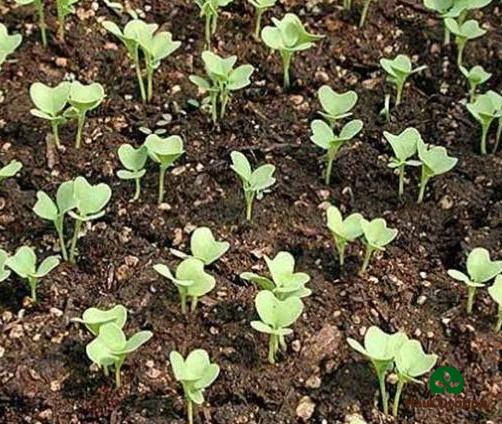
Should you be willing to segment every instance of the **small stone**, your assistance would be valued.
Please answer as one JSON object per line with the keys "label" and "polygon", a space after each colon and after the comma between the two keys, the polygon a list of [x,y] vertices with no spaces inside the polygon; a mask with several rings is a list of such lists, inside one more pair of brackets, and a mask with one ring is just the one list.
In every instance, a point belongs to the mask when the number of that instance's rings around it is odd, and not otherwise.
{"label": "small stone", "polygon": [[444,196],[443,196],[439,202],[439,207],[440,205],[441,209],[448,210],[452,208],[454,204],[453,200],[450,196],[446,195]]}
{"label": "small stone", "polygon": [[346,424],[367,424],[367,423],[361,415],[357,414],[350,414],[345,417],[344,422]]}
{"label": "small stone", "polygon": [[68,61],[68,59],[66,58],[61,57],[57,57],[55,61],[56,66],[61,67],[67,67]]}
{"label": "small stone", "polygon": [[418,297],[417,302],[418,305],[422,305],[426,302],[427,298],[425,295],[422,295]]}
{"label": "small stone", "polygon": [[23,326],[18,324],[13,326],[9,334],[9,337],[12,338],[20,338],[24,335]]}
{"label": "small stone", "polygon": [[317,375],[313,375],[309,377],[306,382],[305,385],[307,388],[316,389],[320,387],[321,385],[321,378]]}
{"label": "small stone", "polygon": [[51,307],[49,313],[50,311],[50,314],[56,317],[61,317],[63,315],[63,311],[57,308],[53,307]]}
{"label": "small stone", "polygon": [[303,96],[299,95],[291,95],[290,98],[291,102],[295,105],[297,106],[303,103],[304,101],[304,100]]}
{"label": "small stone", "polygon": [[315,404],[309,396],[306,396],[302,397],[296,409],[296,415],[304,421],[308,421],[312,416],[315,410]]}
{"label": "small stone", "polygon": [[56,392],[60,391],[61,387],[61,382],[56,380],[52,381],[51,380],[50,386],[50,390],[54,392]]}
{"label": "small stone", "polygon": [[422,331],[418,328],[417,328],[414,333],[415,338],[416,337],[420,337],[422,333]]}
{"label": "small stone", "polygon": [[293,351],[295,352],[299,352],[301,349],[301,342],[298,340],[294,340],[291,345]]}
{"label": "small stone", "polygon": [[52,420],[52,418],[53,414],[51,409],[47,409],[41,412],[40,412],[39,416],[41,419],[48,420]]}
{"label": "small stone", "polygon": [[359,325],[361,322],[361,320],[359,316],[358,315],[354,315],[353,317],[352,315],[352,320],[354,324]]}
{"label": "small stone", "polygon": [[166,203],[160,203],[162,204],[158,205],[158,209],[162,211],[170,211],[172,209],[170,204]]}

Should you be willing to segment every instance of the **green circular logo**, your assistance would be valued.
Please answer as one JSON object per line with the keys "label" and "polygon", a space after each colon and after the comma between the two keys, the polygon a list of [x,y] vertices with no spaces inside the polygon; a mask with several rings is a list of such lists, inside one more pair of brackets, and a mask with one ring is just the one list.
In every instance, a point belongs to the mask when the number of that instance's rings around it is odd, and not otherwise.
{"label": "green circular logo", "polygon": [[428,383],[430,391],[434,394],[443,394],[447,393],[457,395],[461,394],[463,392],[465,381],[460,371],[452,366],[443,366],[436,369],[431,376]]}

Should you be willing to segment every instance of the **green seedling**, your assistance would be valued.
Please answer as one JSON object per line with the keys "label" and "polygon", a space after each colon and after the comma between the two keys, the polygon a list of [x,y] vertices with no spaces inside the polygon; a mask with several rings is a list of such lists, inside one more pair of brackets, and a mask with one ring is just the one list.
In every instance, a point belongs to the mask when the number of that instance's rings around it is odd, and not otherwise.
{"label": "green seedling", "polygon": [[354,241],[362,235],[361,221],[364,217],[358,213],[354,213],[343,219],[342,215],[337,207],[330,205],[326,211],[327,219],[327,225],[333,237],[335,247],[338,254],[339,264],[341,268],[344,265],[345,251],[347,244]]}
{"label": "green seedling", "polygon": [[363,242],[366,246],[366,250],[363,264],[360,271],[361,276],[366,270],[374,252],[385,250],[385,246],[394,240],[398,233],[397,229],[388,228],[385,219],[381,218],[377,218],[370,221],[363,218],[360,222],[363,234]]}
{"label": "green seedling", "polygon": [[336,93],[332,88],[327,85],[322,85],[318,91],[318,97],[323,110],[324,111],[318,112],[329,122],[331,126],[335,125],[337,121],[352,115],[352,111],[358,100],[358,94],[354,91],[350,91],[340,94]]}
{"label": "green seedling", "polygon": [[264,193],[274,184],[276,180],[273,175],[275,171],[275,166],[268,164],[262,165],[253,171],[249,162],[245,155],[237,151],[233,151],[231,154],[232,163],[231,168],[240,178],[242,182],[246,207],[246,218],[249,222],[252,218],[252,214],[253,204],[255,197],[259,200],[262,198]]}
{"label": "green seedling", "polygon": [[256,20],[254,34],[255,38],[258,40],[260,35],[262,15],[269,9],[275,6],[277,0],[248,0],[249,3],[254,6],[256,15]]}
{"label": "green seedling", "polygon": [[395,358],[395,362],[398,379],[397,387],[393,405],[393,416],[397,417],[400,399],[404,385],[409,382],[414,382],[419,384],[423,384],[417,378],[427,373],[433,368],[437,361],[438,357],[434,354],[426,354],[423,349],[419,341],[415,340],[407,340],[399,349]]}
{"label": "green seedling", "polygon": [[492,90],[490,90],[485,93],[490,97],[492,104],[497,112],[496,114],[498,117],[498,125],[496,135],[496,139],[493,151],[494,154],[498,149],[499,144],[502,134],[502,96],[498,93]]}
{"label": "green seedling", "polygon": [[23,166],[21,162],[16,160],[11,160],[8,164],[0,168],[0,185],[5,179],[13,177],[21,170]]}
{"label": "green seedling", "polygon": [[217,25],[220,8],[224,7],[231,3],[234,0],[194,0],[200,9],[200,16],[205,18],[205,37],[206,47],[210,49],[211,41],[211,37],[215,34],[217,29]]}
{"label": "green seedling", "polygon": [[37,192],[37,201],[32,210],[41,218],[53,222],[55,228],[57,232],[60,244],[62,255],[64,260],[68,260],[68,255],[64,235],[64,220],[65,214],[76,207],[76,202],[74,196],[74,181],[68,181],[61,184],[58,189],[56,195],[56,199],[55,203],[45,192],[41,191]]}
{"label": "green seedling", "polygon": [[47,26],[45,21],[44,0],[15,0],[15,3],[23,6],[28,5],[32,5],[36,8],[38,16],[42,42],[45,47],[47,46],[47,41],[46,28]]}
{"label": "green seedling", "polygon": [[185,259],[178,265],[174,277],[167,265],[157,264],[153,267],[159,274],[168,279],[177,287],[180,296],[182,313],[187,313],[187,300],[191,299],[191,312],[196,310],[198,299],[213,290],[216,284],[215,278],[204,271],[204,264],[201,260],[190,257]]}
{"label": "green seedling", "polygon": [[363,10],[362,11],[360,19],[359,26],[361,28],[364,26],[370,5],[372,0],[364,0]]}
{"label": "green seedling", "polygon": [[193,424],[193,416],[194,404],[201,405],[204,401],[203,393],[205,389],[212,385],[219,375],[220,369],[218,365],[210,361],[208,353],[202,349],[198,349],[191,352],[185,360],[178,351],[172,351],[169,356],[171,366],[176,380],[182,384],[185,399],[187,407],[187,416],[189,424]]}
{"label": "green seedling", "polygon": [[68,102],[70,91],[71,83],[67,82],[62,82],[55,87],[51,87],[39,82],[31,84],[30,91],[30,96],[32,101],[36,107],[36,109],[31,109],[30,113],[39,118],[49,121],[51,125],[55,144],[60,148],[59,125],[64,124],[66,121],[63,112]]}
{"label": "green seedling", "polygon": [[350,10],[352,6],[352,0],[343,0],[343,8],[346,10]]}
{"label": "green seedling", "polygon": [[468,103],[466,106],[471,115],[480,123],[482,130],[481,135],[480,150],[481,154],[487,154],[487,136],[492,122],[496,119],[501,119],[502,115],[502,110],[498,104],[495,96],[487,93],[485,94],[479,95],[473,103]]}
{"label": "green seedling", "polygon": [[206,227],[200,227],[195,229],[191,237],[190,244],[192,255],[193,257],[198,259],[203,262],[206,266],[212,264],[227,252],[230,247],[229,243],[225,241],[216,241],[210,229]]}
{"label": "green seedling", "polygon": [[6,263],[9,257],[9,256],[5,250],[1,249],[0,250],[0,282],[5,281],[11,275],[11,271],[5,268],[7,267]]}
{"label": "green seedling", "polygon": [[253,282],[261,289],[270,291],[280,300],[284,300],[293,297],[301,298],[311,295],[311,290],[304,286],[311,280],[308,274],[300,272],[294,272],[295,260],[293,256],[288,252],[282,251],[277,254],[275,258],[271,259],[265,255],[264,257],[271,276],[271,279],[251,272],[245,272],[240,275],[242,279]]}
{"label": "green seedling", "polygon": [[[173,41],[171,33],[166,31],[156,32],[158,28],[158,24],[149,24],[139,19],[135,19],[126,24],[123,31],[114,23],[110,21],[104,21],[103,26],[111,33],[121,40],[126,48],[130,59],[134,62],[141,95],[143,102],[151,101],[153,94],[153,76],[154,70],[160,66],[161,61],[170,55],[181,46],[181,42],[177,41]],[[140,50],[144,60],[147,85],[146,90],[143,79],[141,65]]]}
{"label": "green seedling", "polygon": [[254,71],[254,67],[248,64],[239,66],[234,69],[234,66],[237,60],[237,56],[231,56],[227,58],[223,58],[209,51],[204,51],[202,55],[208,80],[204,78],[194,75],[189,76],[190,81],[202,89],[209,93],[208,98],[211,105],[211,109],[213,122],[217,122],[218,118],[222,119],[225,115],[228,103],[231,98],[232,92],[244,88],[250,84],[250,77]]}
{"label": "green seedling", "polygon": [[118,156],[121,163],[126,169],[122,169],[117,172],[117,176],[121,179],[126,180],[135,180],[135,193],[132,201],[139,199],[141,192],[141,179],[146,173],[145,165],[148,157],[148,151],[146,147],[142,146],[136,149],[131,145],[126,143],[121,145],[118,150]]}
{"label": "green seedling", "polygon": [[98,83],[92,83],[88,85],[85,85],[77,81],[71,82],[68,102],[72,107],[65,112],[66,117],[77,119],[77,131],[75,143],[75,148],[80,148],[84,125],[87,112],[88,112],[96,108],[101,104],[105,97],[104,87]]}
{"label": "green seedling", "polygon": [[483,248],[474,248],[469,254],[466,261],[467,275],[457,270],[448,270],[448,275],[454,279],[462,282],[466,284],[468,292],[467,305],[466,309],[468,314],[472,313],[473,306],[476,294],[478,288],[483,287],[496,276],[502,272],[502,261],[491,261],[489,252]]}
{"label": "green seedling", "polygon": [[502,275],[498,275],[495,280],[495,282],[492,286],[487,289],[491,297],[498,305],[497,322],[494,329],[497,334],[502,328]]}
{"label": "green seedling", "polygon": [[[425,7],[436,12],[444,19],[446,14],[447,14],[449,9],[453,6],[454,0],[424,0]],[[450,42],[450,33],[446,25],[444,24],[444,45],[448,45]]]}
{"label": "green seedling", "polygon": [[64,41],[65,35],[65,20],[67,16],[75,12],[75,8],[74,5],[80,0],[56,0],[57,17],[59,26],[58,27],[58,37],[60,41]]}
{"label": "green seedling", "polygon": [[43,260],[37,268],[37,258],[33,249],[27,246],[23,246],[18,249],[14,255],[10,257],[5,261],[5,265],[13,271],[20,277],[26,280],[30,290],[32,302],[37,303],[37,288],[41,279],[60,264],[59,256],[50,256]]}
{"label": "green seedling", "polygon": [[167,170],[178,158],[184,154],[184,150],[183,141],[181,137],[177,135],[173,135],[166,138],[163,138],[155,134],[150,134],[146,139],[144,145],[147,149],[148,155],[153,161],[159,164],[160,171],[159,174],[159,183],[158,202],[159,206],[163,202],[165,189],[164,191],[165,175]]}
{"label": "green seedling", "polygon": [[367,331],[364,338],[364,346],[354,339],[347,338],[348,344],[355,350],[361,354],[370,361],[374,368],[378,379],[381,395],[384,414],[388,415],[388,394],[385,386],[386,374],[394,368],[394,361],[397,354],[402,345],[408,341],[406,334],[399,332],[392,334],[387,334],[379,328],[375,326],[371,326]]}
{"label": "green seedling", "polygon": [[388,165],[391,169],[397,169],[399,173],[399,186],[398,193],[399,197],[402,197],[404,190],[405,168],[407,166],[420,166],[421,162],[411,159],[417,151],[417,146],[418,140],[422,140],[420,133],[414,128],[410,127],[405,129],[404,131],[397,135],[384,131],[384,136],[391,146],[394,152],[394,157],[392,157]]}
{"label": "green seedling", "polygon": [[354,138],[363,128],[363,122],[360,120],[353,120],[346,124],[341,130],[337,136],[330,126],[321,120],[314,120],[311,124],[312,135],[310,138],[312,142],[326,151],[326,164],[325,183],[330,184],[333,163],[336,156],[341,147]]}
{"label": "green seedling", "polygon": [[128,354],[135,351],[152,337],[153,333],[149,331],[141,331],[136,333],[128,340],[121,328],[115,322],[110,322],[100,326],[98,336],[86,346],[86,352],[89,359],[103,369],[107,377],[109,372],[109,367],[114,366],[115,370],[115,384],[118,389],[121,385],[121,378],[120,374],[121,368]]}
{"label": "green seedling", "polygon": [[467,41],[475,39],[480,37],[484,35],[487,31],[481,28],[476,20],[469,20],[463,23],[460,23],[455,20],[451,18],[445,18],[445,24],[449,31],[455,35],[455,42],[457,46],[457,64],[460,68],[463,64],[463,55],[464,51]]}
{"label": "green seedling", "polygon": [[117,305],[112,308],[107,310],[103,310],[93,307],[86,309],[81,318],[73,318],[72,321],[84,324],[87,329],[95,336],[98,336],[101,327],[106,324],[113,323],[122,329],[127,321],[127,309],[121,305]]}
{"label": "green seedling", "polygon": [[290,84],[290,69],[291,63],[294,53],[311,48],[315,42],[323,38],[323,36],[312,34],[307,31],[296,14],[288,13],[281,19],[271,18],[275,26],[265,26],[261,32],[261,37],[265,44],[273,50],[278,50],[281,56],[283,65],[283,82],[284,88],[289,88]]}
{"label": "green seedling", "polygon": [[75,261],[77,240],[79,235],[82,223],[102,217],[105,213],[104,209],[111,197],[111,189],[107,184],[101,183],[94,185],[90,184],[84,177],[79,176],[74,180],[73,187],[73,193],[75,202],[76,212],[72,211],[69,212],[70,216],[75,219],[74,231],[70,248],[69,260],[74,263]]}
{"label": "green seedling", "polygon": [[7,28],[4,24],[0,23],[0,68],[10,54],[11,54],[18,48],[22,41],[22,35],[18,34],[9,35]]}
{"label": "green seedling", "polygon": [[405,55],[401,54],[392,59],[386,59],[384,58],[380,59],[380,64],[387,73],[387,80],[396,86],[396,96],[395,105],[397,106],[401,103],[403,90],[406,82],[410,75],[414,74],[427,68],[426,65],[418,67],[413,70],[410,58]]}
{"label": "green seedling", "polygon": [[470,86],[469,93],[470,103],[474,102],[476,98],[476,91],[478,86],[484,83],[489,80],[492,75],[491,73],[485,71],[482,66],[475,66],[469,70],[462,66],[461,65],[460,69],[462,73],[468,81]]}
{"label": "green seedling", "polygon": [[444,147],[440,146],[426,145],[421,139],[417,139],[417,149],[419,158],[421,162],[421,175],[420,188],[417,203],[422,203],[424,197],[425,189],[430,179],[431,178],[445,173],[454,168],[458,161],[458,159],[453,157],[448,156],[447,151]]}
{"label": "green seedling", "polygon": [[287,349],[285,337],[294,331],[288,327],[295,323],[302,313],[304,305],[299,297],[290,297],[284,300],[279,300],[271,291],[265,290],[261,290],[257,295],[255,299],[255,306],[261,321],[253,321],[250,323],[253,329],[259,332],[264,333],[269,335],[269,348],[268,359],[271,364],[275,363],[279,348]]}

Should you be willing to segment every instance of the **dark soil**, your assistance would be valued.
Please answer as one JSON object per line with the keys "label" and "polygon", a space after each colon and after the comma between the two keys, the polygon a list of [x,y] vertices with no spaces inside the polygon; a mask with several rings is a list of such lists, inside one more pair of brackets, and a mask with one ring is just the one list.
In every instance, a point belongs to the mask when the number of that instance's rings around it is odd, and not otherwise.
{"label": "dark soil", "polygon": [[[99,26],[104,17],[125,24],[128,16],[119,17],[102,3],[81,1],[76,15],[69,16],[66,44],[51,38],[49,49],[41,48],[31,8],[3,9],[2,22],[25,37],[20,48],[2,68],[0,82],[5,98],[0,107],[1,163],[17,158],[25,165],[19,177],[5,181],[0,192],[0,245],[11,253],[23,243],[36,247],[40,257],[57,251],[55,231],[31,211],[37,189],[54,194],[60,183],[82,174],[93,182],[107,182],[114,192],[105,216],[91,224],[80,241],[78,265],[62,264],[46,278],[39,289],[40,303],[29,305],[25,284],[14,276],[0,285],[0,419],[2,423],[184,423],[184,410],[180,385],[174,381],[168,361],[169,351],[205,348],[222,369],[220,377],[206,393],[207,404],[199,410],[199,423],[298,423],[297,408],[306,395],[315,405],[311,423],[342,423],[355,412],[371,423],[395,422],[379,411],[376,379],[369,365],[344,342],[347,336],[361,339],[367,327],[375,324],[390,332],[401,328],[421,341],[427,351],[437,353],[441,363],[458,367],[466,379],[465,399],[490,402],[488,409],[413,409],[410,403],[431,397],[425,385],[407,384],[399,421],[409,423],[502,423],[502,336],[492,332],[496,309],[485,291],[480,291],[471,318],[464,313],[465,287],[447,278],[446,269],[464,267],[466,251],[481,245],[495,257],[502,258],[502,155],[478,155],[479,129],[462,104],[468,88],[456,67],[454,46],[442,47],[442,25],[416,0],[383,0],[373,2],[365,29],[357,29],[360,3],[347,13],[335,2],[284,0],[265,19],[291,11],[298,14],[313,32],[327,35],[316,47],[294,58],[292,90],[282,92],[280,59],[252,38],[253,13],[244,1],[234,2],[220,20],[215,45],[219,54],[236,54],[241,62],[256,66],[252,85],[234,96],[225,122],[213,127],[207,114],[189,105],[188,100],[201,97],[186,76],[202,72],[203,24],[192,1],[151,1],[147,19],[171,31],[183,46],[156,71],[154,101],[145,107],[138,99],[135,76],[122,46]],[[251,329],[256,288],[237,277],[244,270],[264,271],[263,254],[274,255],[281,250],[290,251],[297,260],[297,269],[310,273],[313,292],[289,342],[289,350],[274,367],[266,362],[267,340]],[[29,85],[36,81],[54,84],[69,76],[104,83],[108,99],[87,118],[87,142],[80,151],[73,148],[74,125],[63,127],[64,153],[46,147],[47,124],[30,116]],[[120,303],[130,310],[127,333],[149,328],[155,337],[125,362],[120,390],[91,367],[84,350],[91,337],[83,328],[69,321],[93,305],[106,307]],[[192,228],[208,225],[219,238],[231,242],[231,250],[210,269],[218,284],[194,315],[182,316],[174,287],[154,273],[151,265],[161,260],[173,267],[178,261],[168,249],[186,250]],[[139,146],[145,138],[139,127],[153,128],[166,112],[173,118],[165,129],[184,138],[186,153],[167,177],[166,204],[161,210],[156,206],[157,169],[152,166],[144,180],[142,201],[130,203],[133,187],[115,176],[119,165],[115,150],[125,141]],[[360,99],[354,115],[366,124],[359,139],[339,153],[330,187],[323,185],[321,153],[309,140],[309,124],[319,109],[315,91],[325,82],[338,91],[356,89]],[[397,200],[397,178],[387,166],[390,150],[381,137],[384,129],[395,133],[414,125],[428,142],[444,146],[460,161],[453,171],[431,181],[424,204],[416,206],[418,172],[410,171],[404,201]],[[400,234],[385,253],[373,261],[367,276],[357,277],[363,246],[351,246],[344,271],[338,268],[324,217],[325,202],[337,204],[346,212],[357,211],[368,217],[384,217]],[[240,184],[228,166],[232,149],[249,154],[255,164],[274,163],[278,180],[272,192],[256,203],[253,223],[245,223]],[[499,4],[475,13],[490,32],[466,47],[466,62],[494,73],[486,88],[502,89],[502,22]],[[428,69],[409,80],[403,103],[387,125],[379,116],[387,86],[377,61],[403,52]],[[52,11],[47,18],[53,35],[56,25]]]}

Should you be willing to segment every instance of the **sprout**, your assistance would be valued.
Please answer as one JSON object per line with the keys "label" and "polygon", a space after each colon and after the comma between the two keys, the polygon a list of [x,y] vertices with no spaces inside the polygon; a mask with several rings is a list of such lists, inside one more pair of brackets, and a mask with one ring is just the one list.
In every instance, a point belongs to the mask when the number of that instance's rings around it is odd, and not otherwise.
{"label": "sprout", "polygon": [[126,180],[135,180],[135,193],[132,201],[139,199],[141,192],[141,178],[145,175],[146,171],[144,168],[148,155],[147,147],[142,146],[136,149],[128,143],[121,145],[118,150],[118,156],[121,163],[126,169],[122,169],[117,172],[117,176],[121,179]]}
{"label": "sprout", "polygon": [[318,98],[324,111],[319,112],[333,127],[337,121],[352,115],[351,111],[358,101],[358,94],[354,91],[350,91],[340,94],[336,93],[332,88],[327,85],[322,85],[318,91]]}
{"label": "sprout", "polygon": [[486,30],[480,28],[479,23],[475,20],[469,20],[463,23],[460,23],[451,18],[445,18],[445,24],[449,31],[455,35],[455,40],[457,47],[457,64],[460,68],[463,64],[463,54],[467,41],[480,37],[486,33]]}
{"label": "sprout", "polygon": [[38,16],[39,20],[39,24],[43,46],[47,46],[46,24],[45,19],[44,5],[43,0],[15,0],[15,4],[16,3],[23,6],[26,5],[34,5],[37,11]]}
{"label": "sprout", "polygon": [[1,282],[7,279],[11,275],[11,271],[7,269],[6,268],[7,264],[6,263],[9,257],[6,251],[2,249],[0,249],[0,282]]}
{"label": "sprout", "polygon": [[425,354],[419,341],[415,340],[407,340],[399,349],[395,358],[395,362],[398,378],[397,387],[393,405],[393,416],[397,417],[401,393],[405,384],[409,382],[422,383],[417,378],[427,373],[433,368],[437,361],[438,357],[434,354]]}
{"label": "sprout", "polygon": [[360,28],[363,27],[366,19],[370,4],[371,4],[371,0],[364,0],[364,4],[360,19],[359,26]]}
{"label": "sprout", "polygon": [[350,10],[352,5],[352,0],[343,0],[343,8],[347,10]]}
{"label": "sprout", "polygon": [[68,260],[68,256],[64,238],[64,220],[65,214],[76,207],[76,202],[74,196],[74,181],[67,181],[60,185],[57,191],[55,203],[45,192],[41,191],[37,192],[37,201],[32,210],[41,218],[50,221],[52,221],[58,234],[62,254],[64,260]]}
{"label": "sprout", "polygon": [[37,288],[41,278],[45,277],[47,274],[59,265],[60,261],[58,256],[50,256],[43,260],[37,268],[37,258],[33,249],[27,246],[23,246],[18,249],[14,255],[10,257],[5,261],[5,265],[13,271],[20,277],[27,280],[27,283],[30,289],[32,302],[37,303]]}
{"label": "sprout", "polygon": [[447,151],[444,147],[440,146],[426,145],[421,139],[417,139],[417,145],[418,155],[422,165],[421,176],[420,189],[417,203],[422,203],[424,196],[426,186],[430,178],[443,174],[451,170],[457,163],[459,159],[448,156]]}
{"label": "sprout", "polygon": [[262,29],[261,34],[261,38],[267,46],[274,50],[279,50],[283,64],[283,80],[284,88],[289,88],[290,84],[290,78],[289,71],[292,58],[295,52],[302,51],[311,48],[316,42],[324,37],[307,32],[300,20],[295,14],[288,13],[280,20],[271,18],[275,26],[267,26]]}
{"label": "sprout", "polygon": [[349,141],[353,139],[361,130],[363,126],[363,122],[360,120],[352,120],[344,126],[337,136],[327,123],[321,120],[314,120],[311,124],[312,135],[310,138],[313,143],[327,151],[326,156],[327,165],[326,169],[325,180],[326,185],[330,183],[333,162],[340,148]]}
{"label": "sprout", "polygon": [[414,128],[410,127],[405,129],[404,131],[397,135],[384,131],[384,136],[391,146],[394,152],[394,156],[389,163],[389,167],[393,169],[398,169],[399,173],[399,186],[398,193],[399,197],[403,197],[404,189],[405,166],[417,166],[421,165],[421,162],[409,159],[414,156],[417,150],[417,146],[418,140],[422,140],[420,133]]}
{"label": "sprout", "polygon": [[[254,71],[254,67],[248,64],[239,66],[233,70],[233,68],[237,60],[237,56],[231,56],[227,58],[223,58],[209,51],[203,51],[202,56],[205,66],[206,73],[209,78],[209,81],[201,77],[194,75],[189,76],[190,81],[202,89],[209,92],[208,98],[210,102],[213,122],[217,122],[218,118],[223,119],[232,92],[244,88],[250,84],[250,76]],[[220,109],[218,112],[218,104]]]}
{"label": "sprout", "polygon": [[250,324],[254,330],[264,333],[269,334],[269,348],[268,359],[271,364],[275,363],[276,357],[280,347],[284,350],[287,348],[285,340],[286,335],[292,334],[293,330],[289,327],[298,319],[302,312],[304,306],[299,297],[290,297],[284,300],[279,300],[271,291],[265,290],[261,290],[257,295],[255,299],[255,306],[261,321],[252,321]]}
{"label": "sprout", "polygon": [[70,250],[69,260],[74,263],[76,252],[76,245],[82,222],[93,220],[99,218],[105,214],[104,208],[111,198],[111,189],[107,184],[101,183],[94,185],[89,184],[87,180],[83,177],[79,176],[74,181],[73,186],[73,190],[76,212],[72,211],[68,213],[75,219],[75,224],[73,236],[71,243]]}
{"label": "sprout", "polygon": [[338,253],[339,263],[340,267],[344,266],[345,249],[347,244],[354,241],[362,235],[361,221],[364,217],[358,213],[354,213],[343,219],[342,215],[337,207],[330,205],[327,210],[327,225],[333,237],[335,246]]}
{"label": "sprout", "polygon": [[182,314],[187,312],[187,300],[191,299],[191,312],[195,311],[199,298],[212,291],[216,284],[215,278],[204,271],[204,264],[201,260],[190,257],[181,262],[176,269],[175,276],[173,276],[170,270],[166,265],[156,263],[153,267],[159,274],[168,279],[176,286],[180,295]]}
{"label": "sprout", "polygon": [[275,166],[268,164],[262,165],[253,171],[249,162],[245,155],[237,151],[233,151],[231,154],[232,163],[231,168],[240,178],[242,182],[246,206],[246,219],[250,221],[252,217],[253,202],[255,197],[259,200],[262,198],[267,189],[273,185],[276,180],[273,176],[275,170]]}
{"label": "sprout", "polygon": [[159,206],[163,202],[164,194],[164,189],[165,175],[167,170],[184,152],[183,141],[179,135],[173,135],[166,138],[162,138],[155,134],[151,134],[146,139],[144,145],[148,152],[149,157],[154,161],[159,164],[160,171],[159,176],[159,183],[158,202]]}
{"label": "sprout", "polygon": [[103,310],[93,307],[86,309],[82,315],[82,318],[73,318],[72,321],[84,324],[89,331],[95,336],[98,336],[100,328],[104,325],[109,323],[113,323],[122,329],[127,320],[127,309],[121,305],[117,305],[112,308],[107,310]]}
{"label": "sprout", "polygon": [[210,229],[206,227],[200,227],[195,229],[191,237],[190,244],[193,257],[198,259],[206,265],[210,265],[226,253],[230,247],[229,243],[225,241],[216,241]]}
{"label": "sprout", "polygon": [[200,16],[205,18],[205,35],[206,47],[209,48],[211,44],[211,36],[215,34],[217,27],[217,23],[218,19],[219,9],[226,6],[234,0],[195,0],[195,3],[199,6],[200,10]]}
{"label": "sprout", "polygon": [[363,234],[363,242],[366,247],[366,251],[363,264],[360,271],[361,276],[366,270],[374,252],[384,250],[385,246],[394,240],[398,233],[398,229],[387,228],[386,221],[382,218],[378,218],[368,221],[364,218],[360,221]]}
{"label": "sprout", "polygon": [[263,13],[269,9],[275,6],[277,0],[248,0],[248,2],[254,6],[256,11],[256,21],[254,35],[257,40],[259,39],[261,27],[261,21]]}
{"label": "sprout", "polygon": [[30,97],[36,108],[30,111],[31,114],[39,118],[50,121],[56,146],[60,147],[59,129],[59,125],[64,124],[66,121],[63,112],[67,104],[69,97],[71,84],[68,82],[62,82],[55,87],[51,87],[39,82],[31,84],[30,91]]}
{"label": "sprout", "polygon": [[485,94],[479,95],[473,103],[468,103],[466,106],[471,115],[480,123],[482,130],[480,148],[481,154],[487,154],[487,134],[494,119],[500,119],[502,116],[502,110],[498,104],[496,104],[496,97],[487,93]]}
{"label": "sprout", "polygon": [[21,162],[16,160],[11,160],[8,164],[0,168],[0,185],[5,179],[13,177],[21,170],[23,166]]}
{"label": "sprout", "polygon": [[56,0],[57,16],[58,21],[59,25],[58,30],[58,38],[62,41],[64,41],[65,35],[65,17],[75,12],[74,4],[75,4],[80,0]]}
{"label": "sprout", "polygon": [[193,424],[193,404],[199,405],[204,402],[203,392],[207,388],[216,380],[219,374],[220,370],[219,366],[215,363],[211,363],[208,355],[206,351],[202,349],[193,350],[185,360],[182,355],[176,351],[172,351],[169,356],[170,363],[172,367],[174,375],[177,381],[181,382],[183,389],[184,395],[187,405],[187,415],[189,424]]}
{"label": "sprout", "polygon": [[495,153],[498,149],[499,144],[502,134],[502,96],[498,93],[490,89],[486,94],[489,96],[495,108],[498,112],[498,125],[496,135],[496,141],[494,146],[493,153]]}
{"label": "sprout", "polygon": [[295,262],[294,257],[288,252],[282,251],[277,254],[275,258],[271,259],[267,256],[265,256],[266,263],[271,275],[271,279],[251,272],[245,272],[240,275],[241,279],[254,282],[261,289],[270,291],[280,300],[284,300],[293,297],[301,298],[311,295],[311,290],[304,286],[311,280],[308,274],[300,272],[294,273]]}
{"label": "sprout", "polygon": [[396,85],[396,98],[395,105],[397,106],[401,103],[403,88],[409,76],[426,68],[427,66],[422,66],[412,69],[411,59],[407,55],[399,54],[392,60],[384,58],[380,59],[380,64],[387,73],[387,80]]}
{"label": "sprout", "polygon": [[10,54],[14,52],[22,42],[22,35],[18,34],[9,35],[6,26],[0,22],[0,68]]}
{"label": "sprout", "polygon": [[470,88],[469,93],[470,102],[474,102],[476,98],[476,90],[478,86],[484,83],[489,80],[492,75],[491,73],[485,71],[482,66],[475,66],[468,71],[464,66],[461,66],[460,69],[463,75],[465,76],[469,83]]}
{"label": "sprout", "polygon": [[378,378],[381,395],[384,414],[388,415],[388,396],[385,385],[386,375],[387,371],[392,370],[393,366],[394,360],[401,346],[409,340],[405,333],[399,332],[392,334],[388,334],[384,332],[379,328],[375,326],[371,326],[367,331],[364,338],[364,347],[357,341],[351,338],[347,338],[348,344],[355,350],[363,355],[372,363]]}
{"label": "sprout", "polygon": [[[110,21],[104,21],[102,26],[122,41],[126,48],[130,59],[134,62],[141,95],[143,102],[151,101],[153,94],[153,73],[160,65],[161,60],[167,57],[180,47],[181,42],[172,40],[172,33],[164,31],[155,33],[158,28],[158,24],[149,24],[139,19],[134,19],[127,23],[123,31],[114,23]],[[140,49],[145,63],[147,83],[147,89],[145,89],[140,61]]]}
{"label": "sprout", "polygon": [[448,270],[448,275],[454,279],[462,282],[466,284],[468,292],[467,307],[467,313],[471,315],[477,289],[477,288],[482,287],[500,273],[502,272],[502,261],[491,261],[489,252],[485,249],[479,247],[472,250],[468,255],[466,265],[467,271],[467,275],[457,270]]}
{"label": "sprout", "polygon": [[74,147],[79,148],[81,143],[83,128],[85,123],[86,113],[98,107],[105,98],[105,94],[103,86],[98,83],[92,83],[88,85],[84,85],[77,81],[71,82],[68,101],[72,107],[64,113],[65,115],[77,119],[77,133]]}
{"label": "sprout", "polygon": [[502,275],[498,275],[495,280],[495,282],[492,286],[487,289],[491,297],[498,305],[498,315],[497,322],[494,329],[497,334],[502,328]]}
{"label": "sprout", "polygon": [[149,331],[141,331],[136,333],[129,339],[127,339],[121,328],[116,323],[110,322],[100,326],[98,336],[86,346],[86,352],[89,359],[103,369],[106,376],[108,375],[108,368],[113,365],[115,369],[115,382],[118,389],[121,385],[121,381],[120,374],[121,368],[128,354],[135,351],[152,337],[153,333]]}

